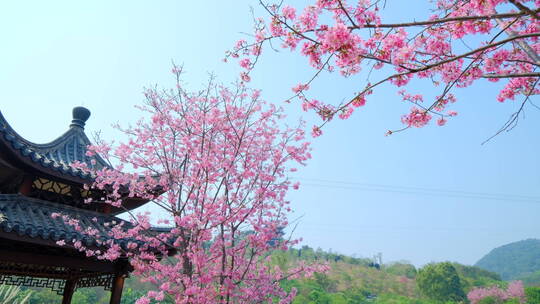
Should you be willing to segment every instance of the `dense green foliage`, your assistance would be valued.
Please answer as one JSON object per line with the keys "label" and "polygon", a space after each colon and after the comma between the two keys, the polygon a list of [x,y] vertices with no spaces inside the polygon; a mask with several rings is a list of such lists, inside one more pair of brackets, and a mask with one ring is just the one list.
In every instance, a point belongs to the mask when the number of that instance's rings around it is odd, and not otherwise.
{"label": "dense green foliage", "polygon": [[414,265],[404,262],[395,262],[385,266],[384,269],[388,273],[400,276],[404,276],[410,279],[414,279],[416,277],[417,271]]}
{"label": "dense green foliage", "polygon": [[[391,294],[384,294],[380,296],[372,303],[375,304],[444,304],[442,303],[437,301],[421,298],[411,298],[399,295]],[[452,304],[455,302],[447,302]]]}
{"label": "dense green foliage", "polygon": [[478,304],[520,304],[518,300],[514,299],[503,301],[494,297],[486,297],[478,302]]}
{"label": "dense green foliage", "polygon": [[474,266],[463,265],[458,263],[452,263],[452,265],[456,270],[459,276],[463,290],[466,292],[475,287],[496,285],[502,280],[498,274],[482,269],[478,267]]}
{"label": "dense green foliage", "polygon": [[422,294],[430,299],[443,302],[450,301],[457,301],[455,302],[463,301],[466,297],[461,282],[460,278],[456,269],[451,263],[447,262],[433,264],[428,264],[418,271],[416,278],[417,285]]}
{"label": "dense green foliage", "polygon": [[373,263],[372,259],[364,258],[357,258],[329,251],[325,251],[319,248],[316,250],[308,246],[303,246],[298,249],[293,248],[288,251],[286,255],[298,260],[311,261],[327,261],[342,262],[353,265],[362,265],[367,266]]}
{"label": "dense green foliage", "polygon": [[479,267],[499,274],[503,280],[513,280],[521,278],[540,270],[540,240],[534,239],[528,239],[526,240],[520,241],[508,244],[494,249],[489,253],[478,261],[475,265]]}
{"label": "dense green foliage", "polygon": [[527,287],[526,289],[525,287],[525,292],[527,299],[527,304],[540,304],[540,288],[538,287]]}

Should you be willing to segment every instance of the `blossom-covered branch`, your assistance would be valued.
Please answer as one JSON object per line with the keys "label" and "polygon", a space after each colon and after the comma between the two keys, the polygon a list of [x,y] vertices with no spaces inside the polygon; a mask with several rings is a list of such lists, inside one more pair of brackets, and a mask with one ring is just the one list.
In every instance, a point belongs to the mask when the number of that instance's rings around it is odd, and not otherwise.
{"label": "blossom-covered branch", "polygon": [[[431,97],[399,89],[401,99],[414,105],[409,113],[402,117],[405,128],[426,126],[437,115],[439,125],[444,125],[447,118],[454,116],[458,113],[448,107],[458,99],[451,92],[457,88],[465,88],[485,79],[493,82],[504,81],[505,85],[500,91],[497,98],[499,102],[515,99],[518,95],[531,96],[540,94],[536,81],[540,75],[538,68],[540,61],[538,54],[540,31],[539,2],[531,0],[438,0],[433,7],[434,14],[421,21],[408,21],[397,23],[385,23],[383,11],[379,1],[361,0],[352,4],[345,0],[316,0],[310,5],[298,9],[283,2],[275,3],[266,3],[261,0],[260,4],[268,14],[268,19],[260,18],[255,21],[255,37],[253,41],[240,40],[226,56],[238,58],[246,76],[255,66],[250,57],[260,57],[265,45],[275,40],[281,41],[281,47],[306,57],[310,66],[316,69],[313,78],[294,87],[294,99],[299,100],[304,110],[314,110],[324,120],[321,124],[313,127],[313,135],[320,135],[322,126],[338,114],[340,118],[346,119],[360,106],[364,105],[368,96],[381,85],[392,85],[396,87],[407,87],[414,78],[426,81],[435,86],[444,85],[440,95]],[[308,97],[308,90],[314,87],[314,80],[323,70],[329,72],[339,71],[343,77],[350,77],[359,73],[366,68],[379,70],[375,79],[356,89],[346,103],[324,102],[315,97]],[[425,106],[419,105],[428,97],[432,102]]]}

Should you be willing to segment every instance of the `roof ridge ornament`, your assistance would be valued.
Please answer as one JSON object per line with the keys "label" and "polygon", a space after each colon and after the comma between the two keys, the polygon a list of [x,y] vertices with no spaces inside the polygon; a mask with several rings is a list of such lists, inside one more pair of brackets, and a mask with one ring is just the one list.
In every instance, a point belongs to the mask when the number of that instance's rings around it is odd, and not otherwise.
{"label": "roof ridge ornament", "polygon": [[80,106],[73,108],[72,114],[73,118],[73,119],[70,125],[70,128],[79,128],[84,129],[85,124],[88,119],[89,118],[91,113],[87,108]]}

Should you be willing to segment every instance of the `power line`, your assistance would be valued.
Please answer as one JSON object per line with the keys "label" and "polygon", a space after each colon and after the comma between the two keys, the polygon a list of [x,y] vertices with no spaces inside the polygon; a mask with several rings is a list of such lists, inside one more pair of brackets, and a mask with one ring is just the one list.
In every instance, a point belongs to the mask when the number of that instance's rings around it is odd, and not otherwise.
{"label": "power line", "polygon": [[536,199],[540,199],[540,197],[530,196],[526,196],[513,194],[491,193],[474,192],[457,190],[450,190],[438,188],[413,187],[409,186],[398,186],[381,184],[377,184],[358,182],[343,181],[333,180],[320,179],[306,178],[298,178],[301,180],[329,183],[354,185],[358,185],[378,187],[384,187],[404,189],[415,190],[437,191],[446,192],[459,193],[464,194],[487,195],[508,196],[524,198]]}
{"label": "power line", "polygon": [[356,182],[330,180],[306,178],[296,178],[301,181],[307,181],[301,185],[313,187],[332,188],[350,190],[355,190],[375,192],[395,193],[415,195],[421,195],[445,197],[462,198],[518,202],[531,203],[540,203],[540,197],[511,194],[496,193],[476,192],[456,190],[450,190],[438,188],[432,188],[414,187],[376,184]]}
{"label": "power line", "polygon": [[[389,231],[387,230],[398,231],[410,230],[417,231],[415,230],[427,232],[435,230],[436,231],[470,231],[486,233],[493,233],[499,231],[490,227],[482,226],[474,227],[468,226],[464,227],[456,226],[399,226],[377,225],[354,225],[332,224],[324,225],[317,223],[309,223],[304,223],[298,226],[300,230],[317,231],[329,231],[333,230],[342,231],[363,231],[367,232],[376,231]],[[530,227],[518,227],[512,226],[512,230],[525,231],[529,231]],[[506,231],[509,227],[502,227],[500,231]]]}

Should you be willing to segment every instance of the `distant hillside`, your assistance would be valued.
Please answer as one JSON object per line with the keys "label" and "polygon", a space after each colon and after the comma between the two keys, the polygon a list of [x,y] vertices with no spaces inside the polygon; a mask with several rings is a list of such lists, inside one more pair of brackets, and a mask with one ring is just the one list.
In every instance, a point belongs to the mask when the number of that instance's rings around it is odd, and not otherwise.
{"label": "distant hillside", "polygon": [[[380,265],[369,259],[355,258],[344,255],[324,251],[320,249],[315,250],[305,245],[300,249],[291,249],[285,252],[277,251],[272,256],[273,263],[283,269],[297,264],[301,261],[308,262],[316,261],[327,262],[330,267],[328,274],[316,274],[310,279],[300,279],[281,283],[288,290],[293,287],[297,289],[298,295],[292,304],[302,304],[306,303],[315,304],[350,304],[432,304],[436,303],[422,297],[416,283],[417,270],[414,265],[404,262],[397,262]],[[452,263],[459,276],[462,289],[466,293],[475,287],[497,285],[501,284],[499,275],[474,266],[463,265],[456,263]]]}
{"label": "distant hillside", "polygon": [[528,239],[526,240],[520,241],[508,244],[494,249],[489,253],[478,261],[475,266],[494,272],[500,275],[503,280],[510,280],[522,278],[540,270],[540,240],[536,239]]}

